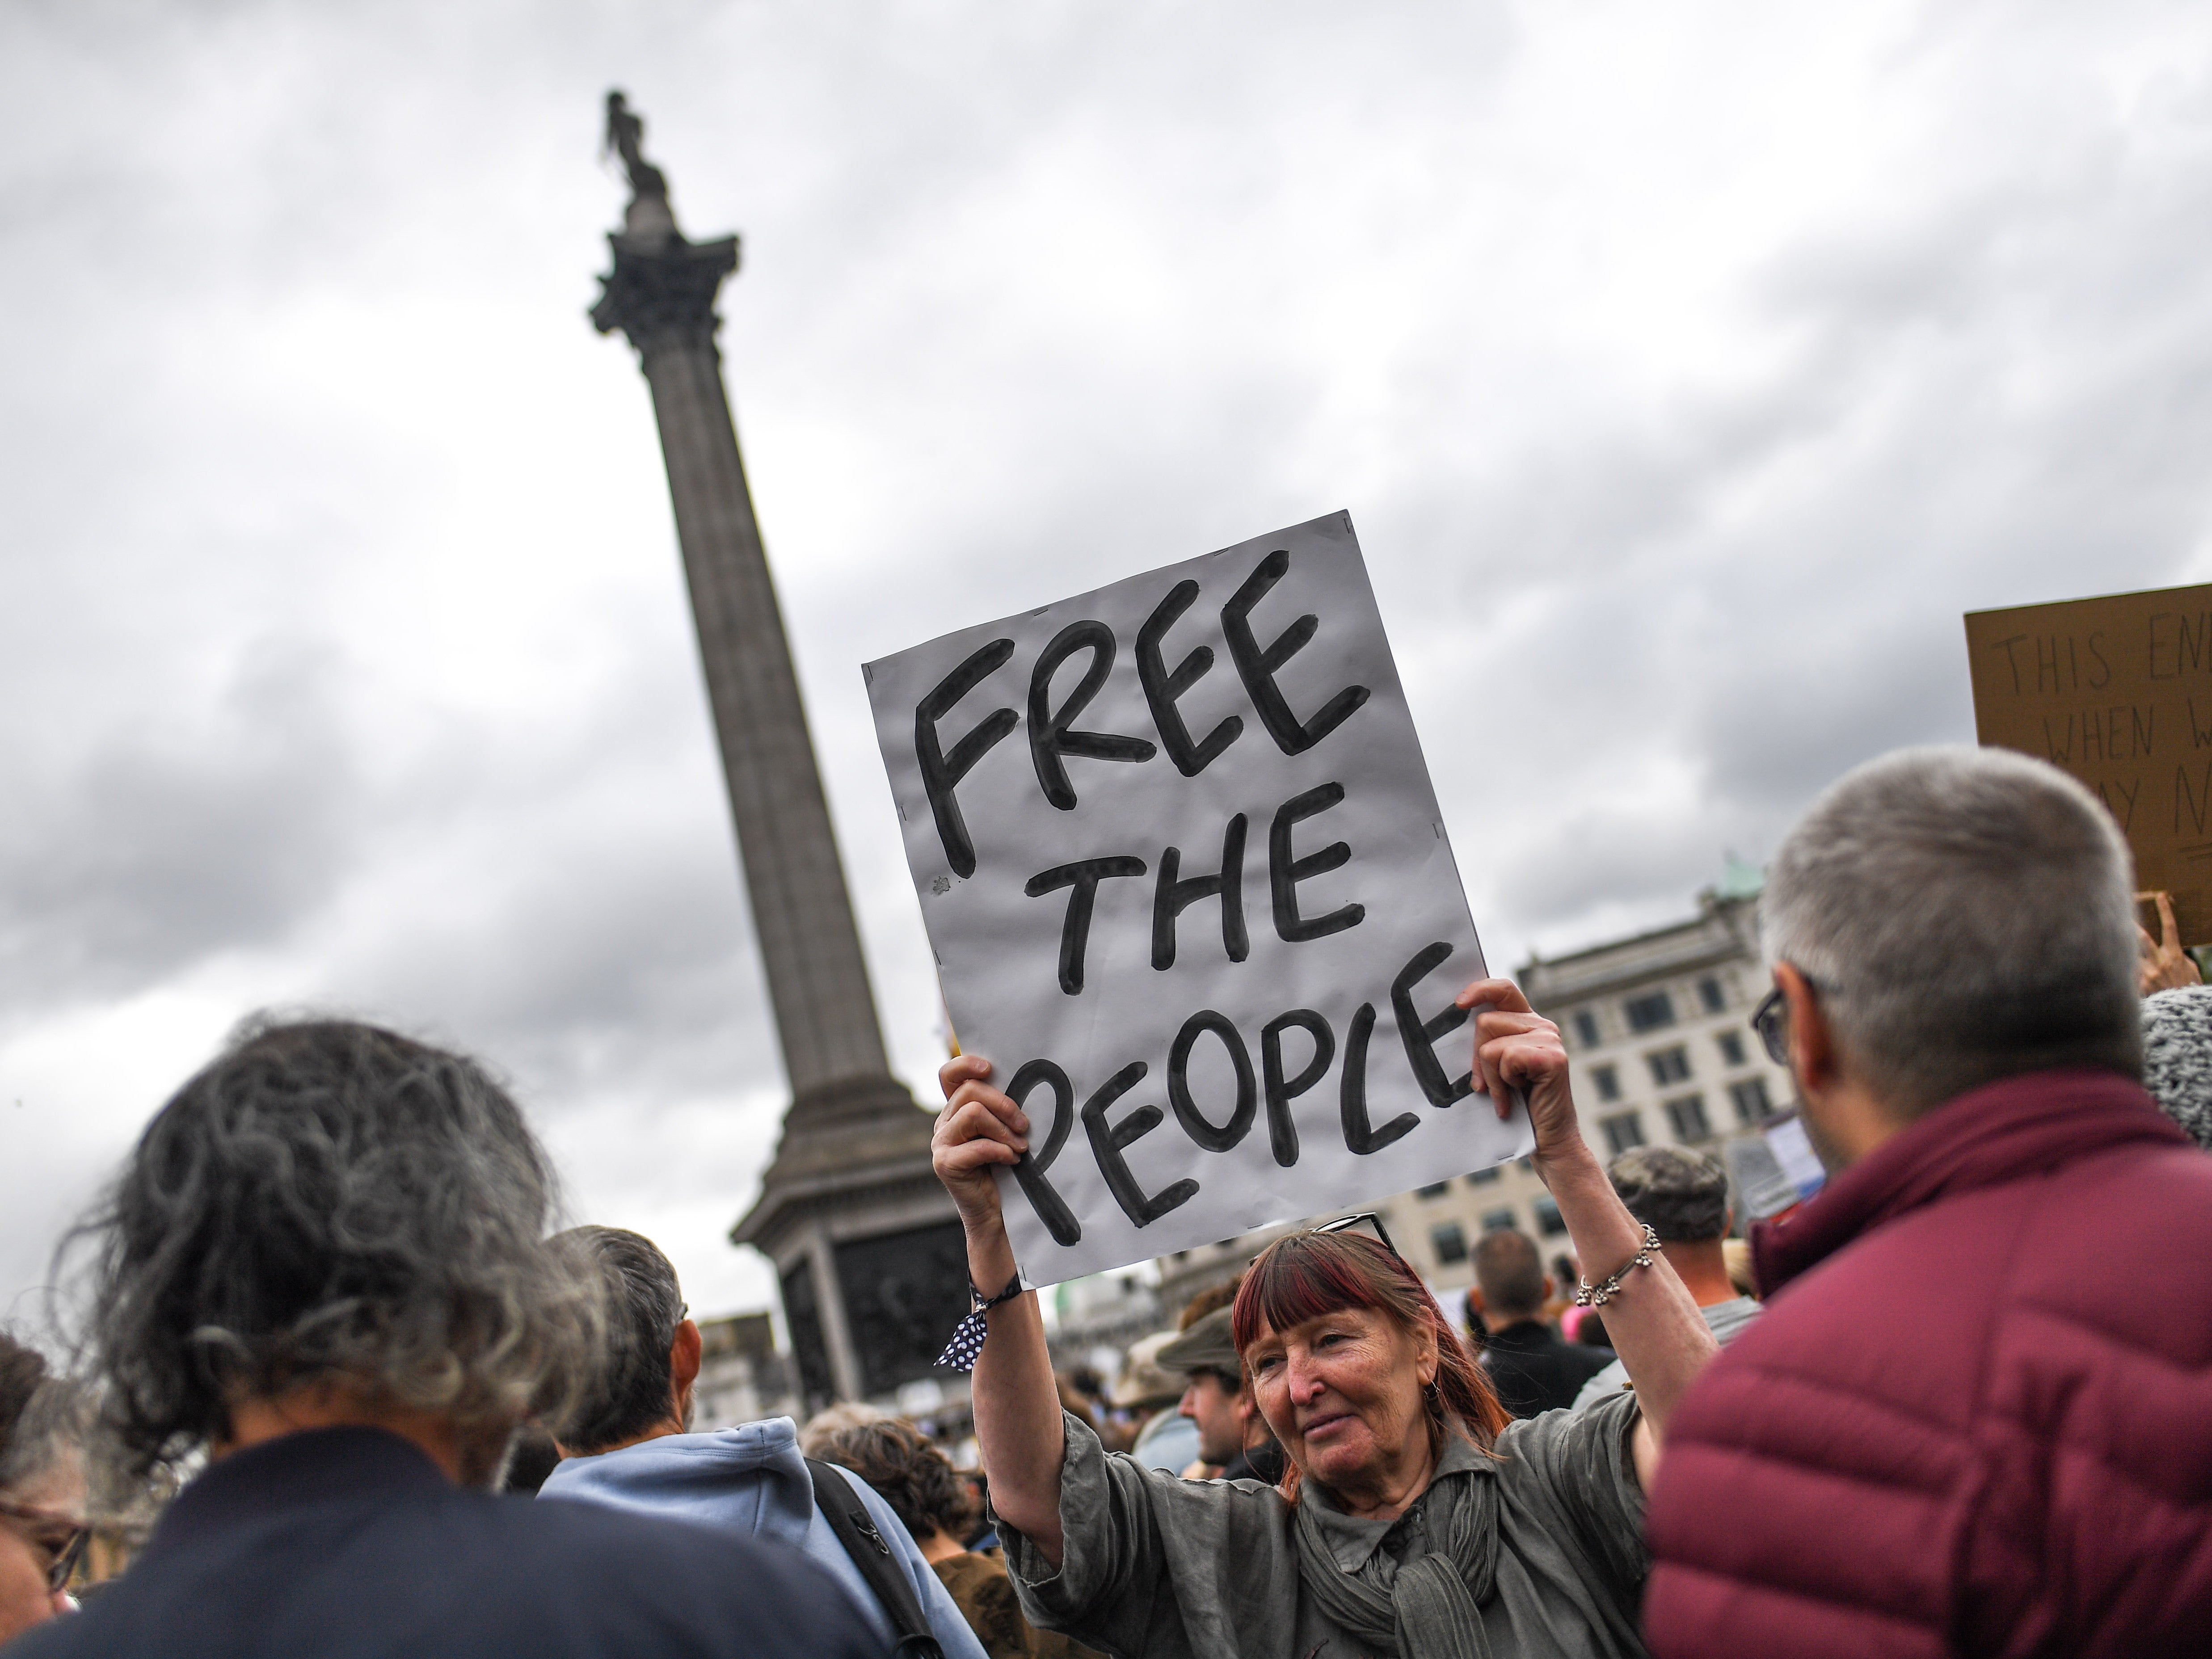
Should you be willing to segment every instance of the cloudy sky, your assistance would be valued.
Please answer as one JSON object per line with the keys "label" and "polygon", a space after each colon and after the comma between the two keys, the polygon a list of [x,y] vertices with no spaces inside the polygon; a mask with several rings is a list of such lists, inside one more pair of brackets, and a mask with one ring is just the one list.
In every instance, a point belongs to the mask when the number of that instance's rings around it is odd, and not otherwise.
{"label": "cloudy sky", "polygon": [[270,1004],[363,1010],[478,1048],[511,1075],[564,1164],[574,1212],[660,1237],[702,1310],[762,1304],[767,1273],[721,1240],[770,1155],[782,1083],[734,863],[646,393],[629,351],[585,323],[623,191],[595,159],[604,90],[628,88],[692,234],[744,234],[745,270],[724,298],[726,365],[897,1068],[932,1100],[938,1007],[857,665],[932,635],[1346,507],[1359,529],[1487,948],[1504,964],[1685,913],[1729,848],[1758,860],[1822,781],[1887,746],[1972,736],[1961,611],[2212,578],[2212,10],[2179,3],[1749,5],[1613,0],[1340,5],[1088,0],[317,5],[15,0],[0,10],[0,1316],[32,1317],[52,1239],[167,1092],[245,1012]]}

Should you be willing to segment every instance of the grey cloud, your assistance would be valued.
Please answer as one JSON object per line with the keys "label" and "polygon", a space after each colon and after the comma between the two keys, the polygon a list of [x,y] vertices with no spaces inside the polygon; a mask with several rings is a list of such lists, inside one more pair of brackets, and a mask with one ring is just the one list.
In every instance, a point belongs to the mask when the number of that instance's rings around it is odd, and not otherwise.
{"label": "grey cloud", "polygon": [[246,666],[213,710],[106,735],[82,762],[53,778],[25,781],[0,831],[0,978],[14,1017],[91,997],[125,997],[222,951],[270,945],[285,939],[330,898],[355,852],[362,783],[325,664],[310,652],[271,650]]}
{"label": "grey cloud", "polygon": [[[16,7],[0,23],[0,82],[34,142],[0,150],[0,278],[15,315],[0,423],[18,471],[1,569],[26,599],[0,616],[0,732],[16,796],[0,834],[0,968],[23,1026],[64,1000],[187,993],[330,1001],[441,1030],[509,1068],[603,1215],[683,1208],[700,1281],[770,1143],[781,1087],[677,583],[643,389],[624,350],[581,322],[619,191],[590,171],[599,92],[627,84],[694,232],[744,231],[748,268],[726,298],[725,354],[894,1050],[919,1079],[934,1060],[935,990],[855,670],[861,658],[1341,506],[1358,520],[1492,958],[1684,910],[1726,846],[1757,858],[1822,782],[1881,747],[1969,732],[1958,611],[2201,574],[2211,343],[2203,26],[2143,8],[1928,9],[1862,55],[1875,179],[1819,174],[1701,301],[1740,360],[1690,366],[1580,323],[1517,257],[1605,233],[1626,141],[1594,104],[1566,117],[1529,101],[1616,72],[1547,38],[1565,15],[1485,7],[1105,9],[575,3],[317,12],[279,5]],[[1699,66],[1654,64],[1684,126],[1803,50],[1744,38]],[[337,641],[310,663],[216,696],[194,689],[270,635]],[[2172,70],[2119,93],[2096,56],[2107,42]],[[481,653],[543,693],[453,667]]]}

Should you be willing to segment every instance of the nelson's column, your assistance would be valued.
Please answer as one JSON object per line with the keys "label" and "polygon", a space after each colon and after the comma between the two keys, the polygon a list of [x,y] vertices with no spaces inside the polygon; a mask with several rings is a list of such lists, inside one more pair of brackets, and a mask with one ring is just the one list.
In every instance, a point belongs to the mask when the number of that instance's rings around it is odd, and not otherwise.
{"label": "nelson's column", "polygon": [[951,1203],[929,1170],[930,1119],[890,1073],[788,647],[720,376],[715,300],[738,262],[736,237],[691,243],[677,228],[665,175],[641,155],[642,124],[616,91],[607,98],[607,145],[621,154],[632,190],[622,230],[610,234],[613,263],[590,318],[602,333],[621,329],[637,351],[656,415],[708,690],[756,929],[792,1097],[761,1197],[731,1234],[772,1259],[807,1404],[883,1395],[924,1375],[967,1307],[965,1252]]}

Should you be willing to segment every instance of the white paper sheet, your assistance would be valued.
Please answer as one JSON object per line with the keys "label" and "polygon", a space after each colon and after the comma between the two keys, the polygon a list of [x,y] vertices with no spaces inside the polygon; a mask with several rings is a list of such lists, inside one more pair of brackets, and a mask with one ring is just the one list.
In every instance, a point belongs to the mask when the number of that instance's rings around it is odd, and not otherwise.
{"label": "white paper sheet", "polygon": [[[1030,1168],[1000,1182],[1018,1258],[1033,1283],[1049,1284],[1235,1235],[1266,1223],[1346,1208],[1527,1152],[1526,1115],[1500,1121],[1486,1097],[1465,1093],[1473,1036],[1451,998],[1484,969],[1480,949],[1349,516],[1341,513],[924,644],[866,665],[872,706],[947,1006],[964,1050],[988,1057],[1032,1118]],[[1214,883],[1238,839],[1234,907]],[[1403,1042],[1400,1008],[1435,1035]]]}

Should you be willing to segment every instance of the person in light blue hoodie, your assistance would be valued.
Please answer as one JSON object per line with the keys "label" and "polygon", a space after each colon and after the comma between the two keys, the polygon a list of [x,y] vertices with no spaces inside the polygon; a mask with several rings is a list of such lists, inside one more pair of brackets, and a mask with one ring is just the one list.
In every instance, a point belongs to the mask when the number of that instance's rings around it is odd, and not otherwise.
{"label": "person in light blue hoodie", "polygon": [[[561,1235],[555,1242],[601,1276],[606,1291],[605,1370],[581,1404],[553,1433],[563,1458],[540,1487],[538,1501],[587,1503],[640,1514],[685,1520],[796,1547],[835,1577],[889,1650],[896,1635],[890,1618],[820,1510],[792,1419],[776,1418],[704,1433],[690,1432],[694,1387],[701,1363],[701,1333],[687,1315],[673,1266],[650,1240],[623,1230],[587,1225]],[[945,1659],[984,1659],[983,1650],[955,1603],[890,1505],[849,1470],[835,1471],[851,1486],[908,1579]]]}

